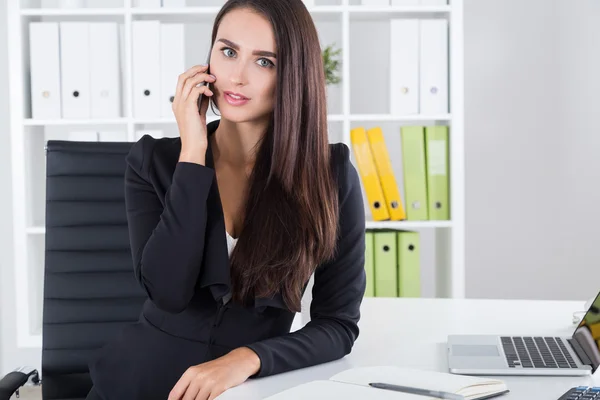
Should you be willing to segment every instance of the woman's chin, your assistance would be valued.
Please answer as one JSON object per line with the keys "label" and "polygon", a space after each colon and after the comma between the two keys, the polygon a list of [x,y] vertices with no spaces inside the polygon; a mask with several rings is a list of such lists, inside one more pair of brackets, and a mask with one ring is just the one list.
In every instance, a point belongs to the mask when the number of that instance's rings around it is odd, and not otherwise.
{"label": "woman's chin", "polygon": [[229,121],[237,123],[246,122],[253,119],[251,115],[247,111],[238,109],[234,107],[230,107],[226,106],[218,110],[222,119],[225,119]]}

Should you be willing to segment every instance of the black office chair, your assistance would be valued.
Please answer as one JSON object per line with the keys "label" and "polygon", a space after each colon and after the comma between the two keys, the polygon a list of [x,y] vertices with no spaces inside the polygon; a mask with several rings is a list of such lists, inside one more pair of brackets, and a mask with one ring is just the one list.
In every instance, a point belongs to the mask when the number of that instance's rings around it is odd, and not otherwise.
{"label": "black office chair", "polygon": [[[138,320],[145,297],[134,277],[130,249],[124,199],[124,183],[125,157],[133,143],[48,141],[47,145],[46,198],[46,231],[43,308],[43,334],[41,388],[43,400],[84,399],[92,386],[88,369],[88,359],[125,325]],[[0,400],[6,400],[27,382],[39,383],[39,377],[36,370],[13,371],[0,381]]]}

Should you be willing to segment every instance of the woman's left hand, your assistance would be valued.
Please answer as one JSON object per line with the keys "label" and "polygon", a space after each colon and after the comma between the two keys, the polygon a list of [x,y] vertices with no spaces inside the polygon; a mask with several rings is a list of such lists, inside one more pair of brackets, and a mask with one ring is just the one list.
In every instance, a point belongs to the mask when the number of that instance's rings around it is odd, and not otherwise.
{"label": "woman's left hand", "polygon": [[260,360],[254,351],[248,348],[242,347],[232,351],[224,356],[211,361],[188,368],[170,392],[168,400],[212,400],[227,390],[244,382],[251,376],[258,372],[260,368]]}

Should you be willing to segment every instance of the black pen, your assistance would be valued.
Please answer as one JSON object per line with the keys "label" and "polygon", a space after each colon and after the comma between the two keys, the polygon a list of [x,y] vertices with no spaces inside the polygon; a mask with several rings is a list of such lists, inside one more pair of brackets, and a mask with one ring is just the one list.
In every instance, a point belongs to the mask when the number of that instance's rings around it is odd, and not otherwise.
{"label": "black pen", "polygon": [[464,400],[464,396],[453,393],[417,388],[390,384],[384,383],[377,382],[373,383],[369,383],[370,386],[376,388],[389,390],[408,393],[432,397],[449,400]]}

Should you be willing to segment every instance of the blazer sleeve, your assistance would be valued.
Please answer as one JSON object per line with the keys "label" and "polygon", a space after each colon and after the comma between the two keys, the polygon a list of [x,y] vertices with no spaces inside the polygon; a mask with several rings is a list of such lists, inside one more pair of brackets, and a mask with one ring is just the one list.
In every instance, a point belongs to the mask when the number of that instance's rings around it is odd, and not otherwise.
{"label": "blazer sleeve", "polygon": [[153,153],[160,142],[148,135],[144,135],[140,140],[133,145],[126,159],[125,184],[125,197],[128,226],[135,276],[149,297],[157,307],[171,313],[178,313],[184,310],[192,298],[202,262],[207,214],[207,198],[214,176],[214,169],[199,164],[184,162],[177,162],[172,178],[172,182],[165,195],[164,204],[160,200],[153,184],[156,180]]}
{"label": "blazer sleeve", "polygon": [[310,311],[312,320],[298,331],[282,336],[271,338],[245,346],[256,352],[262,363],[259,372],[251,377],[264,377],[339,359],[350,353],[352,347],[359,334],[358,322],[360,317],[360,306],[366,289],[365,258],[365,214],[359,177],[349,158],[349,148],[342,144],[343,163],[341,176],[343,177],[340,193],[340,235],[338,239],[337,256],[331,261],[321,265],[315,270]]}

